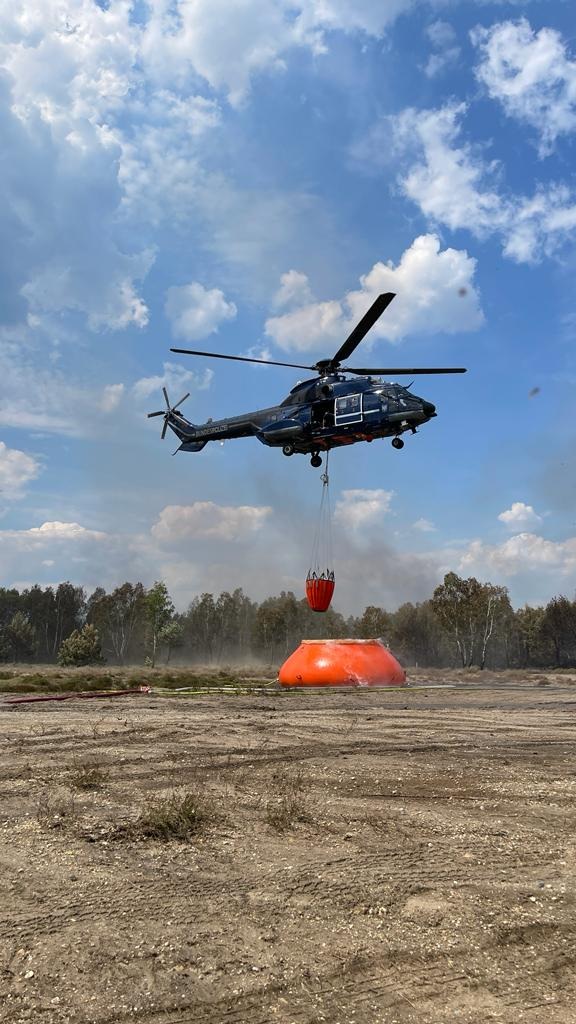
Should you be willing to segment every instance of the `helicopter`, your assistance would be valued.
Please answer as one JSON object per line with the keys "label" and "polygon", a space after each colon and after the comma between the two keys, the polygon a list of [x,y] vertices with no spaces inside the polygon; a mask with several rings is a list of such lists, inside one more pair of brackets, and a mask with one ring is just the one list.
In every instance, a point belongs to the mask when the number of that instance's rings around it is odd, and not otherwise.
{"label": "helicopter", "polygon": [[[161,435],[164,440],[168,426],[181,442],[175,452],[200,452],[208,442],[253,436],[269,447],[280,448],[286,457],[296,453],[309,455],[312,468],[322,466],[321,454],[338,447],[388,437],[396,450],[404,447],[403,433],[417,433],[417,428],[437,415],[434,404],[411,393],[407,387],[380,379],[379,375],[412,376],[421,374],[464,373],[466,368],[357,368],[342,365],[351,355],[394,298],[396,293],[388,292],[378,296],[335,354],[312,365],[305,365],[172,347],[174,353],[301,369],[316,372],[316,377],[297,383],[279,405],[198,425],[189,422],[179,410],[189,393],[172,406],[165,386],[162,390],[167,408],[147,414],[149,418],[162,416],[164,420]],[[352,374],[360,379],[349,379],[345,374]]]}

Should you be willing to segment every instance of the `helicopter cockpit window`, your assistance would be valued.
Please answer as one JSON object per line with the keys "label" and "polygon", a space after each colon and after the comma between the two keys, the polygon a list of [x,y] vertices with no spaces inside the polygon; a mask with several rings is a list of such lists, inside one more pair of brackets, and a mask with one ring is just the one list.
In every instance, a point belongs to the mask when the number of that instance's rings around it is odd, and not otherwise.
{"label": "helicopter cockpit window", "polygon": [[362,419],[362,394],[354,394],[338,397],[335,402],[335,421],[336,425],[344,425],[357,422]]}

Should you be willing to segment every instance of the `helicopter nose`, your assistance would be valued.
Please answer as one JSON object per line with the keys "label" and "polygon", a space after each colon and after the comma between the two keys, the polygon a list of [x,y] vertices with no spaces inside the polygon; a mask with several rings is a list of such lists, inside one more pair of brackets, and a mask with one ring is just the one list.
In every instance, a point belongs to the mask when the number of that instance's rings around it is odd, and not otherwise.
{"label": "helicopter nose", "polygon": [[426,416],[429,418],[436,416],[436,409],[435,405],[427,401],[423,401],[423,410]]}

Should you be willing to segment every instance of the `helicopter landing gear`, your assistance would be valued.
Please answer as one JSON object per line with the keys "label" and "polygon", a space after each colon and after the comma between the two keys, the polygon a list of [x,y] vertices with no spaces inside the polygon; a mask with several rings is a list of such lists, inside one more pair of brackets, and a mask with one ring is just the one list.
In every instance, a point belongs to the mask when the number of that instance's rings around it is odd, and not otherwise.
{"label": "helicopter landing gear", "polygon": [[282,451],[284,455],[288,457],[293,455],[295,450],[294,446],[291,444],[287,444],[282,447]]}
{"label": "helicopter landing gear", "polygon": [[398,450],[402,449],[404,446],[404,441],[399,437],[394,437],[391,443],[394,448]]}
{"label": "helicopter landing gear", "polygon": [[322,464],[322,460],[318,453],[314,453],[310,459],[310,463],[313,468],[319,468]]}

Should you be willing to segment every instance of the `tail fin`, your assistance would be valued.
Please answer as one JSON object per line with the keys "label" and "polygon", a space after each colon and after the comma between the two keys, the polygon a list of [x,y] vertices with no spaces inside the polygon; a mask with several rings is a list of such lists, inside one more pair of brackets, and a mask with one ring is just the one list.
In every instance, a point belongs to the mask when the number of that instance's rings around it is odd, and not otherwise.
{"label": "tail fin", "polygon": [[202,450],[207,443],[207,441],[192,441],[183,441],[173,454],[175,454],[181,451],[190,452],[198,452]]}
{"label": "tail fin", "polygon": [[[196,430],[195,426],[186,419],[180,411],[178,411],[178,407],[189,397],[189,393],[183,396],[175,405],[171,405],[167,391],[165,387],[162,388],[166,406],[164,410],[159,410],[148,414],[148,418],[159,417],[163,417],[163,422],[161,434],[161,439],[164,439],[168,426],[173,431],[182,443],[181,447],[184,448],[187,443],[191,442]],[[200,448],[191,448],[187,450],[200,450]]]}

